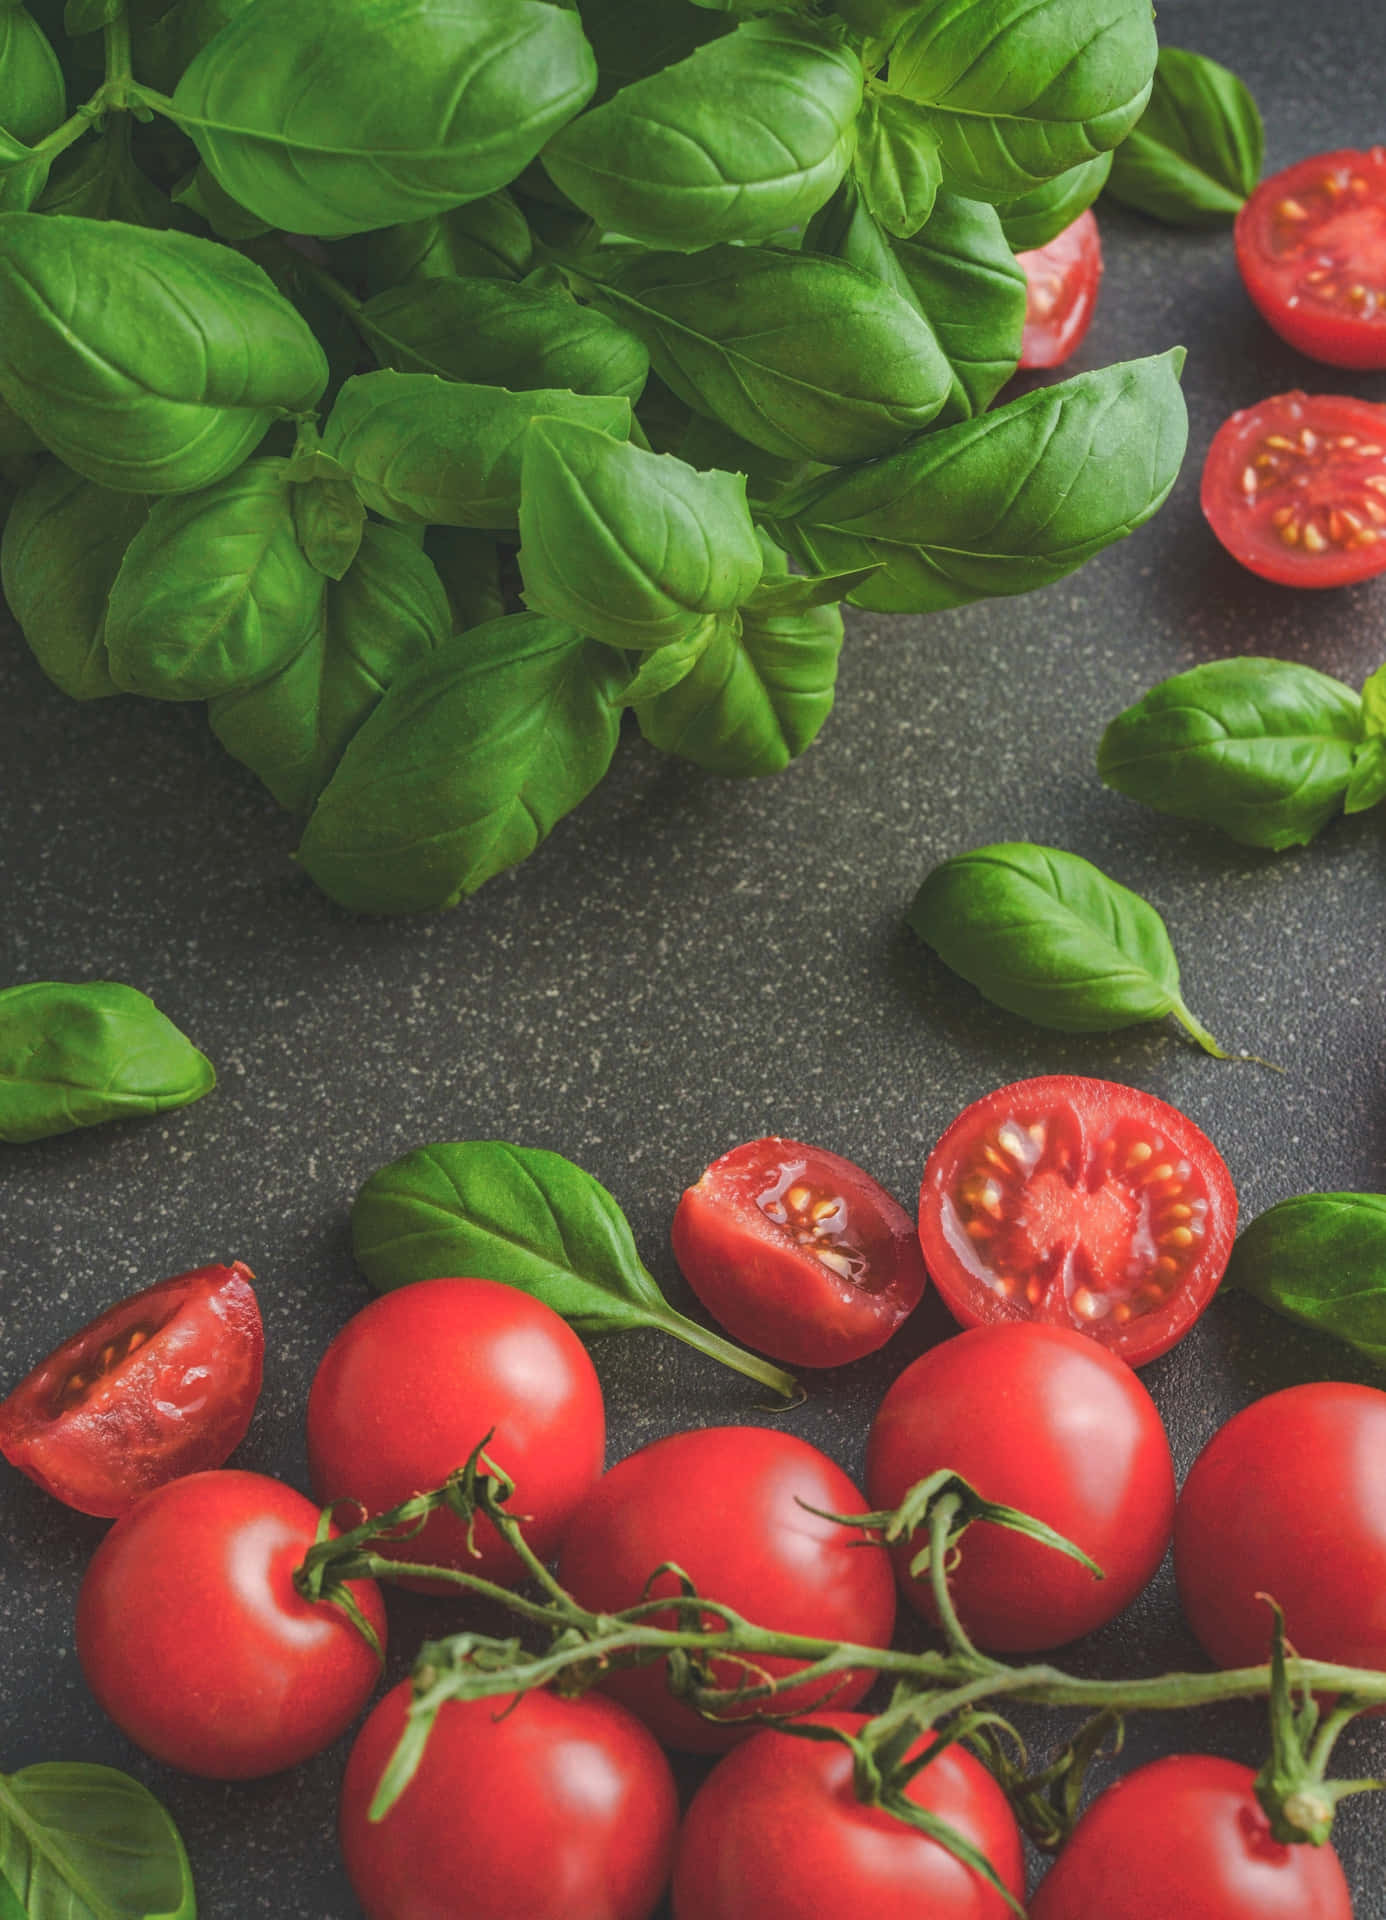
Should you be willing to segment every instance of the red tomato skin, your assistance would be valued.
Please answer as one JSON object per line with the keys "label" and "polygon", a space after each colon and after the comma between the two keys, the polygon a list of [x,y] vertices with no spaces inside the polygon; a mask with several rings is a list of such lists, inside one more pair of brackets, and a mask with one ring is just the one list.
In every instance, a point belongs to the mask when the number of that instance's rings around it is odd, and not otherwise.
{"label": "red tomato skin", "polygon": [[[308,1402],[308,1448],[311,1483],[323,1504],[345,1499],[375,1515],[443,1483],[489,1433],[488,1456],[517,1482],[511,1510],[530,1519],[525,1535],[541,1560],[552,1556],[573,1512],[602,1473],[606,1416],[598,1377],[583,1343],[557,1313],[517,1288],[481,1278],[445,1278],[416,1282],[383,1294],[355,1315],[331,1343],[315,1375]],[[496,1582],[513,1583],[524,1577],[521,1562],[484,1518],[475,1524],[476,1555],[468,1551],[465,1527],[451,1514],[439,1512],[412,1538],[376,1549],[399,1560],[464,1569]]]}
{"label": "red tomato skin", "polygon": [[568,1700],[540,1690],[526,1695],[511,1709],[507,1701],[450,1702],[441,1707],[417,1774],[381,1822],[370,1823],[367,1812],[385,1766],[405,1726],[411,1686],[404,1680],[381,1699],[357,1735],[343,1779],[339,1836],[350,1880],[368,1920],[494,1920],[649,1920],[669,1879],[678,1820],[677,1794],[668,1762],[647,1730],[614,1702],[595,1694]]}
{"label": "red tomato skin", "polygon": [[[973,1329],[941,1343],[908,1367],[889,1390],[874,1421],[868,1444],[867,1484],[874,1510],[896,1507],[913,1484],[941,1467],[956,1470],[985,1497],[1036,1516],[1082,1548],[1106,1573],[1101,1581],[1065,1554],[990,1523],[976,1523],[962,1536],[959,1565],[949,1576],[950,1593],[963,1625],[981,1647],[998,1652],[1034,1652],[1060,1646],[1104,1624],[1122,1610],[1152,1578],[1170,1537],[1176,1489],[1168,1440],[1153,1401],[1129,1367],[1084,1336],[1054,1327],[1017,1323]],[[907,1567],[922,1541],[892,1549],[902,1592],[918,1613],[936,1619],[928,1578],[911,1576]]]}
{"label": "red tomato skin", "polygon": [[[996,1891],[937,1843],[882,1810],[864,1805],[853,1793],[851,1754],[846,1747],[764,1729],[719,1761],[691,1802],[679,1837],[673,1888],[674,1920],[834,1920],[839,1916],[869,1916],[871,1920],[1010,1920],[1011,1910]],[[908,1797],[946,1820],[985,1855],[1017,1899],[1024,1895],[1025,1871],[1020,1833],[1006,1798],[992,1776],[969,1753],[953,1745],[915,1776]],[[812,1719],[856,1732],[866,1721],[862,1714],[824,1713]]]}
{"label": "red tomato skin", "polygon": [[1090,1806],[1029,1903],[1030,1920],[1089,1920],[1118,1913],[1122,1920],[1292,1920],[1352,1920],[1351,1898],[1343,1871],[1332,1846],[1285,1845],[1275,1841],[1253,1791],[1254,1771],[1230,1760],[1199,1755],[1173,1755],[1138,1768],[1101,1794]]}
{"label": "red tomato skin", "polygon": [[[739,1146],[712,1163],[678,1203],[670,1236],[679,1267],[703,1305],[736,1339],[793,1367],[830,1367],[858,1359],[884,1345],[918,1303],[928,1283],[913,1224],[905,1210],[862,1169],[832,1152],[774,1135]],[[824,1250],[842,1260],[841,1246],[848,1246],[861,1277],[836,1271],[767,1214],[758,1197],[798,1182],[840,1200],[843,1229]]]}
{"label": "red tomato skin", "polygon": [[[44,1490],[79,1512],[116,1519],[152,1489],[185,1474],[219,1468],[247,1433],[262,1383],[264,1335],[250,1270],[237,1261],[231,1265],[210,1265],[170,1277],[116,1303],[61,1344],[0,1402],[0,1453]],[[102,1351],[145,1329],[141,1344],[97,1374],[80,1397],[63,1406],[64,1383],[99,1366]]]}
{"label": "red tomato skin", "polygon": [[[265,1476],[231,1469],[184,1477],[150,1493],[109,1531],[90,1562],[77,1599],[76,1646],[87,1682],[99,1704],[137,1746],[170,1766],[211,1779],[251,1779],[292,1767],[332,1743],[362,1710],[380,1675],[379,1660],[343,1610],[303,1600],[294,1589],[292,1575],[316,1536],[319,1510],[296,1490]],[[385,1608],[377,1585],[361,1580],[349,1588],[384,1648],[386,1637]]]}
{"label": "red tomato skin", "polygon": [[1302,1657],[1386,1670],[1386,1488],[1381,1469],[1386,1456],[1386,1391],[1348,1383],[1314,1382],[1273,1393],[1245,1408],[1219,1429],[1196,1460],[1181,1492],[1175,1523],[1175,1571],[1183,1612],[1204,1650],[1222,1668],[1258,1664],[1269,1658],[1272,1616],[1258,1592],[1274,1597],[1284,1613],[1286,1637]]}
{"label": "red tomato skin", "polygon": [[[672,1561],[690,1575],[700,1593],[734,1607],[753,1623],[787,1632],[881,1647],[890,1644],[896,1603],[888,1560],[878,1549],[853,1545],[860,1533],[807,1511],[799,1502],[825,1513],[865,1512],[865,1500],[847,1475],[828,1457],[792,1434],[756,1427],[713,1427],[666,1435],[612,1467],[578,1511],[560,1554],[558,1576],[583,1606],[595,1611],[618,1611],[638,1603],[655,1568]],[[752,1729],[744,1724],[712,1724],[670,1696],[662,1665],[614,1671],[602,1684],[671,1748],[704,1754],[724,1751]],[[833,1707],[852,1706],[866,1693],[873,1677],[865,1672],[850,1675],[830,1696]],[[802,1690],[779,1697],[775,1711],[804,1710],[825,1701],[821,1690],[804,1699]],[[656,1595],[678,1590],[673,1576],[663,1575],[649,1590]],[[795,1662],[766,1658],[764,1668],[776,1674],[793,1671]],[[727,1667],[728,1686],[743,1676]]]}
{"label": "red tomato skin", "polygon": [[[1386,303],[1381,276],[1386,263],[1380,234],[1386,209],[1386,146],[1363,150],[1337,150],[1305,159],[1262,181],[1240,209],[1233,228],[1237,263],[1247,294],[1268,324],[1288,344],[1311,359],[1334,366],[1362,370],[1386,369]],[[1340,181],[1318,219],[1311,208],[1323,198],[1322,182],[1330,178]],[[1345,287],[1366,282],[1358,308],[1341,300]],[[1291,222],[1277,221],[1277,208],[1298,206],[1306,218]],[[1347,183],[1360,179],[1366,190],[1357,207]],[[1288,244],[1277,249],[1277,230]]]}
{"label": "red tomato skin", "polygon": [[1027,308],[1019,365],[1020,369],[1044,369],[1060,365],[1078,348],[1090,327],[1097,300],[1103,265],[1098,223],[1091,209],[1086,209],[1072,223],[1042,248],[1023,251],[1015,255],[1027,277]]}

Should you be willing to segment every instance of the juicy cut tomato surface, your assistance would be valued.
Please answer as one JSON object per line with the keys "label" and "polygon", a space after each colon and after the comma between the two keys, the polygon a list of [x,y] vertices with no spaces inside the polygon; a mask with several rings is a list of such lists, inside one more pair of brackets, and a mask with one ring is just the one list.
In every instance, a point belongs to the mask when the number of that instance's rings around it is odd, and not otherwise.
{"label": "juicy cut tomato surface", "polygon": [[1102,272],[1102,258],[1098,223],[1089,208],[1044,247],[1023,251],[1016,256],[1027,277],[1027,306],[1019,366],[1023,369],[1042,369],[1059,365],[1075,351],[1087,333],[1094,314]]}
{"label": "juicy cut tomato surface", "polygon": [[1330,365],[1364,370],[1386,368],[1386,146],[1363,151],[1339,150],[1307,158],[1263,181],[1242,206],[1235,223],[1236,260],[1249,296],[1268,323],[1287,342],[1307,356]]}

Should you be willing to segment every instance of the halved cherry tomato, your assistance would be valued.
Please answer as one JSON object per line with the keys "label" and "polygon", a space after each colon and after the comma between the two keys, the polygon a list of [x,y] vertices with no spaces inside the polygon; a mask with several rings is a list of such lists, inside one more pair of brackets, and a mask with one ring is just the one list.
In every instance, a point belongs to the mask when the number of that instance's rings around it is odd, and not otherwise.
{"label": "halved cherry tomato", "polygon": [[917,1304],[928,1282],[912,1222],[895,1200],[860,1168],[832,1152],[776,1136],[741,1145],[714,1161],[679,1201],[672,1227],[673,1247],[680,1269],[707,1310],[739,1341],[794,1366],[828,1367],[856,1359],[881,1347]]}
{"label": "halved cherry tomato", "polygon": [[119,1301],[63,1343],[0,1402],[0,1453],[46,1491],[81,1512],[112,1519],[128,1511],[145,1493],[178,1477],[222,1466],[248,1429],[262,1382],[264,1335],[249,1268],[238,1262],[204,1267],[177,1275]]}
{"label": "halved cherry tomato", "polygon": [[1089,208],[1044,247],[1023,251],[1016,256],[1027,277],[1027,306],[1019,366],[1023,369],[1049,368],[1060,364],[1076,350],[1089,328],[1095,308],[1102,271],[1100,236],[1095,216]]}
{"label": "halved cherry tomato", "polygon": [[967,1107],[944,1133],[926,1162],[920,1196],[919,1234],[927,1267],[948,1309],[963,1326],[1026,1320],[1084,1332],[1133,1366],[1152,1360],[1174,1344],[1204,1310],[1225,1270],[1235,1235],[1237,1204],[1230,1173],[1210,1139],[1180,1111],[1144,1091],[1096,1079],[1056,1074],[1006,1085]]}
{"label": "halved cherry tomato", "polygon": [[1309,157],[1263,181],[1247,200],[1235,220],[1237,263],[1249,296],[1272,328],[1289,344],[1311,358],[1336,366],[1363,369],[1386,369],[1386,146],[1362,151],[1340,150]]}
{"label": "halved cherry tomato", "polygon": [[1275,583],[1312,588],[1336,587],[1368,578],[1386,569],[1386,407],[1356,398],[1292,392],[1271,397],[1231,416],[1218,430],[1206,455],[1201,484],[1201,508],[1219,542],[1245,567]]}

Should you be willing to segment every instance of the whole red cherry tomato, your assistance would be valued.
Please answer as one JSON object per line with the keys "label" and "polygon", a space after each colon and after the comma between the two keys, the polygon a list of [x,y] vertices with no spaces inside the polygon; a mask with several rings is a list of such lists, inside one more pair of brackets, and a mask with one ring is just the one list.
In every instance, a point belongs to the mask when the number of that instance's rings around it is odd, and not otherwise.
{"label": "whole red cherry tomato", "polygon": [[262,1383],[264,1338],[250,1269],[238,1262],[183,1272],[119,1301],[62,1343],[0,1402],[0,1453],[46,1491],[80,1511],[108,1519],[122,1515],[146,1492],[180,1476],[221,1466],[248,1429]]}
{"label": "whole red cherry tomato", "polygon": [[[1039,1518],[1082,1549],[1105,1573],[1101,1580],[1064,1553],[992,1523],[974,1523],[964,1533],[948,1589],[963,1626],[981,1647],[999,1651],[1035,1651],[1059,1646],[1105,1623],[1123,1609],[1150,1580],[1169,1541],[1176,1491],[1169,1445],[1155,1404],[1130,1368],[1087,1337],[1056,1327],[1018,1323],[974,1329],[939,1344],[906,1369],[887,1394],[873,1424],[868,1445],[868,1485],[874,1509],[894,1508],[913,1484],[943,1467],[959,1472],[982,1496]],[[914,1577],[907,1570],[922,1541],[895,1549],[896,1567],[905,1596],[927,1619],[935,1616],[928,1576]]]}
{"label": "whole red cherry tomato", "polygon": [[[617,1611],[680,1588],[672,1574],[649,1579],[664,1562],[674,1562],[692,1578],[699,1593],[732,1606],[757,1625],[820,1638],[886,1646],[894,1626],[895,1600],[889,1562],[877,1549],[855,1545],[861,1534],[820,1515],[866,1511],[862,1496],[845,1473],[816,1448],[788,1433],[755,1427],[715,1427],[669,1435],[628,1456],[605,1475],[574,1517],[559,1559],[559,1577],[581,1604],[592,1611]],[[746,1725],[714,1725],[671,1696],[662,1664],[614,1671],[603,1684],[671,1747],[698,1752],[722,1752],[748,1731]],[[859,1672],[831,1692],[833,1706],[852,1706],[867,1691],[872,1676]],[[807,1697],[792,1691],[773,1702],[774,1711],[802,1711],[825,1702],[822,1687]],[[795,1662],[767,1658],[762,1665],[775,1675],[793,1671]],[[729,1666],[717,1667],[727,1686],[735,1686],[747,1676]]]}
{"label": "whole red cherry tomato", "polygon": [[[765,1729],[720,1760],[696,1794],[685,1817],[676,1854],[673,1907],[676,1920],[819,1920],[827,1914],[887,1920],[1010,1920],[1012,1909],[985,1880],[935,1841],[881,1809],[867,1806],[853,1792],[853,1757],[847,1747]],[[967,1752],[952,1745],[916,1774],[907,1797],[948,1823],[988,1859],[1005,1886],[1019,1899],[1025,1891],[1025,1868],[1019,1830],[1005,1796],[991,1775]],[[856,1732],[866,1721],[861,1714],[814,1714],[814,1721]]]}
{"label": "whole red cherry tomato", "polygon": [[[96,1700],[136,1745],[170,1766],[215,1779],[247,1779],[279,1771],[312,1756],[341,1734],[364,1706],[381,1672],[378,1657],[341,1607],[300,1598],[292,1576],[317,1535],[318,1511],[304,1496],[278,1481],[253,1473],[225,1470],[183,1477],[151,1492],[109,1531],[90,1562],[78,1597],[76,1635],[81,1666]],[[350,1591],[383,1647],[387,1626],[379,1589],[369,1581],[351,1583]]]}
{"label": "whole red cherry tomato", "polygon": [[892,1197],[862,1170],[833,1152],[770,1136],[739,1146],[713,1162],[679,1202],[671,1233],[679,1268],[705,1307],[736,1339],[793,1366],[828,1367],[856,1359],[882,1346],[917,1305],[927,1281],[912,1221]]}
{"label": "whole red cherry tomato", "polygon": [[[604,1460],[605,1418],[600,1384],[585,1347],[557,1312],[516,1288],[486,1279],[445,1278],[416,1282],[382,1295],[356,1314],[329,1346],[314,1378],[308,1402],[308,1448],[312,1484],[323,1503],[350,1499],[372,1516],[445,1481],[487,1436],[487,1456],[517,1482],[510,1506],[529,1520],[525,1535],[541,1559],[552,1556],[574,1509],[598,1479]],[[469,1551],[465,1527],[452,1515],[439,1511],[412,1538],[379,1544],[378,1552],[406,1561],[461,1568],[504,1583],[522,1578],[522,1564],[483,1518],[475,1526],[476,1555]]]}
{"label": "whole red cherry tomato", "polygon": [[1175,1521],[1175,1567],[1182,1606],[1192,1629],[1210,1657],[1222,1667],[1259,1664],[1269,1657],[1273,1615],[1261,1595],[1273,1597],[1284,1613],[1286,1636],[1300,1656],[1386,1670],[1386,1478],[1386,1391],[1347,1383],[1317,1382],[1278,1391],[1255,1402],[1223,1425],[1200,1454],[1182,1489]]}
{"label": "whole red cherry tomato", "polygon": [[1366,151],[1341,150],[1309,157],[1261,182],[1239,211],[1234,229],[1237,261],[1248,295],[1271,327],[1292,346],[1309,357],[1336,366],[1360,369],[1386,369],[1386,257],[1381,238],[1386,219],[1386,148],[1378,146]]}
{"label": "whole red cherry tomato", "polygon": [[1352,1906],[1344,1873],[1331,1846],[1286,1845],[1275,1840],[1253,1790],[1253,1770],[1229,1760],[1199,1755],[1172,1755],[1139,1768],[1100,1795],[1088,1809],[1029,1904],[1030,1920],[1091,1920],[1110,1915],[1125,1920],[1352,1920]]}
{"label": "whole red cherry tomato", "polygon": [[1230,1173],[1210,1139],[1185,1115],[1146,1092],[1101,1080],[1058,1074],[1005,1085],[966,1108],[941,1137],[926,1162],[920,1194],[919,1231],[927,1268],[949,1310],[963,1325],[1032,1321],[1079,1331],[1134,1365],[1141,1365],[1171,1348],[1206,1307],[1228,1263],[1235,1234],[1237,1203]]}
{"label": "whole red cherry tomato", "polygon": [[1045,246],[1016,255],[1027,276],[1027,307],[1019,366],[1023,369],[1049,368],[1061,364],[1076,350],[1089,328],[1095,308],[1102,271],[1100,236],[1095,216],[1089,208]]}
{"label": "whole red cherry tomato", "polygon": [[462,1913],[474,1920],[649,1920],[668,1880],[678,1819],[677,1795],[668,1763],[646,1728],[614,1702],[594,1694],[573,1700],[535,1691],[517,1701],[447,1702],[438,1714],[416,1774],[382,1821],[370,1822],[367,1812],[386,1764],[405,1728],[410,1686],[397,1685],[375,1707],[355,1740],[343,1783],[339,1829],[347,1870],[367,1920],[437,1920]]}

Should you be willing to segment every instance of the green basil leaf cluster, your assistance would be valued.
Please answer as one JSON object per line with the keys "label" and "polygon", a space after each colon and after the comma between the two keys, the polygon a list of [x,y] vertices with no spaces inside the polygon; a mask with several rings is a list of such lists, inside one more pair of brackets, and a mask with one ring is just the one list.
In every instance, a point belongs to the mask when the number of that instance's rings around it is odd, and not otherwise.
{"label": "green basil leaf cluster", "polygon": [[160,1802],[140,1783],[113,1768],[87,1763],[45,1761],[0,1778],[0,1910],[41,1920],[60,1915],[70,1920],[196,1920],[197,1907],[189,1861],[178,1830]]}
{"label": "green basil leaf cluster", "polygon": [[1264,131],[1260,113],[1247,87],[1234,73],[1205,56],[1171,45],[1160,49],[1152,96],[1139,122],[1114,153],[1106,190],[1112,199],[1168,223],[1188,227],[1214,227],[1231,222],[1260,179],[1264,153]]}
{"label": "green basil leaf cluster", "polygon": [[1286,1317],[1344,1341],[1377,1364],[1386,1365],[1386,1194],[1341,1192],[1310,1194],[1282,1200],[1258,1216],[1237,1237],[1223,1285],[1243,1290]]}

